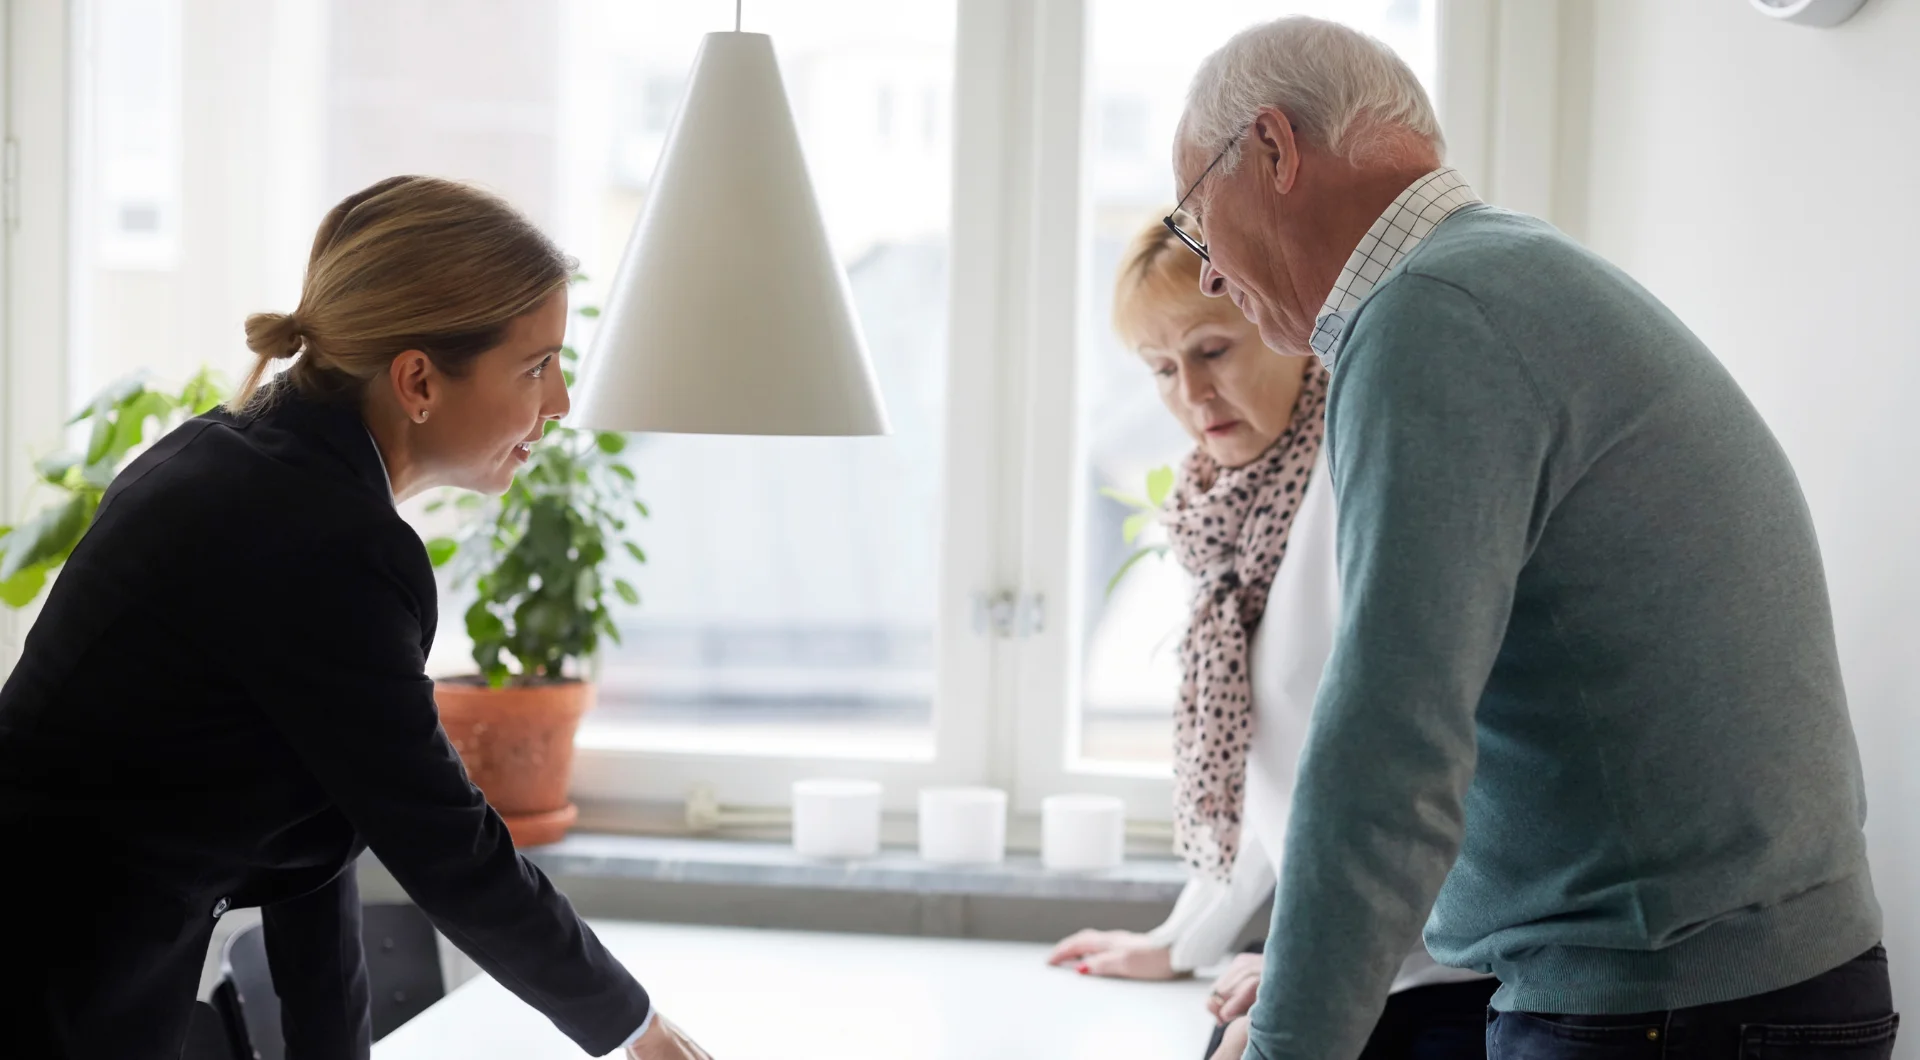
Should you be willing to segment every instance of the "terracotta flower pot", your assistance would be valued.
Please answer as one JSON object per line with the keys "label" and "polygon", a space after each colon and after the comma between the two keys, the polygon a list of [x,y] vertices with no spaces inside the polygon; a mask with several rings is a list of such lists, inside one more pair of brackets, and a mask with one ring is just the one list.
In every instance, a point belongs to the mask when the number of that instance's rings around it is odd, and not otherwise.
{"label": "terracotta flower pot", "polygon": [[492,689],[476,678],[435,682],[435,694],[441,721],[472,779],[507,824],[516,846],[535,846],[559,841],[578,817],[578,808],[567,798],[574,752],[574,739],[581,718],[594,702],[594,686],[580,681]]}

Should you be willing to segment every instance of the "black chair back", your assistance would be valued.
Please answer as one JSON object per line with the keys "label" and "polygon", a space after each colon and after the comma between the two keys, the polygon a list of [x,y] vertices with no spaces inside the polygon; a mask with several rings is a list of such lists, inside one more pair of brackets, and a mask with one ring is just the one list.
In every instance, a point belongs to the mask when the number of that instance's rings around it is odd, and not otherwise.
{"label": "black chair back", "polygon": [[223,952],[223,984],[240,1018],[232,1022],[236,1048],[242,1057],[257,1060],[285,1060],[285,1047],[280,1020],[280,1003],[273,985],[265,948],[263,927],[254,924],[229,937]]}
{"label": "black chair back", "polygon": [[183,1060],[248,1060],[237,1052],[230,1030],[220,1011],[206,1001],[196,1001],[191,1015],[187,1040],[181,1056]]}
{"label": "black chair back", "polygon": [[363,942],[369,982],[372,1035],[376,1042],[445,996],[446,991],[439,960],[435,929],[417,905],[397,904],[370,904],[363,906]]}
{"label": "black chair back", "polygon": [[[415,905],[394,903],[363,905],[363,944],[368,975],[372,1037],[376,1042],[445,996],[446,991],[440,967],[435,931],[430,921]],[[244,1060],[285,1060],[285,1048],[280,1019],[280,1003],[268,967],[262,927],[256,925],[239,931],[227,941],[223,956],[224,981],[216,992],[216,1006],[222,996],[230,998],[238,1018],[229,1020],[237,1054]]]}

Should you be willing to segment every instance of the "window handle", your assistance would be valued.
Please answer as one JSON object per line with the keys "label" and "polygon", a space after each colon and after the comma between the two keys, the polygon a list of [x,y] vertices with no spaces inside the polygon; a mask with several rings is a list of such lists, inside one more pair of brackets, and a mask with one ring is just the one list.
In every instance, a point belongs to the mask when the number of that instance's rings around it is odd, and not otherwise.
{"label": "window handle", "polygon": [[1036,593],[1019,593],[1012,590],[1003,590],[996,593],[976,593],[973,598],[973,627],[976,634],[995,636],[1008,639],[1022,639],[1042,633],[1045,627],[1044,595]]}

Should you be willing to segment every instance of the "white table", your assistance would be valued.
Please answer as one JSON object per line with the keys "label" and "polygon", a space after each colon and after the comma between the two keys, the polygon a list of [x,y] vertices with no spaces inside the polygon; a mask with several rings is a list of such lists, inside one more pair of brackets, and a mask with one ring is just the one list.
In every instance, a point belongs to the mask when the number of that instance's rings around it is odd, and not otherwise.
{"label": "white table", "polygon": [[[1201,1054],[1213,1023],[1203,1007],[1210,984],[1197,980],[1145,983],[1098,979],[1044,964],[1048,947],[1030,944],[596,921],[594,931],[647,988],[659,1007],[721,1060],[1129,1060],[1189,1060]],[[578,1060],[583,1054],[548,1021],[486,976],[470,981],[374,1047],[374,1060]]]}

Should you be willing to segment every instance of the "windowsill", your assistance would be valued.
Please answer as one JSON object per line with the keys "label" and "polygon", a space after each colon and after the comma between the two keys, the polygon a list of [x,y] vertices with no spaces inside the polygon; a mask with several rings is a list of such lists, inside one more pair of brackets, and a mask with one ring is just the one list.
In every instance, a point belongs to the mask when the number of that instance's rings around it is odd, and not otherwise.
{"label": "windowsill", "polygon": [[737,885],[929,895],[991,896],[1049,900],[1172,903],[1187,881],[1186,868],[1172,858],[1132,858],[1114,870],[1081,873],[1049,872],[1035,855],[1010,855],[1003,864],[972,866],[929,864],[909,850],[885,849],[875,858],[857,861],[832,861],[802,858],[784,843],[592,834],[574,834],[554,845],[524,850],[527,857],[551,875],[721,885]]}
{"label": "windowsill", "polygon": [[765,724],[716,725],[710,721],[678,724],[609,722],[589,719],[576,735],[576,747],[590,752],[640,753],[698,756],[728,756],[774,758],[815,758],[869,761],[930,761],[934,755],[931,729],[907,726],[897,731],[874,727],[788,726]]}

